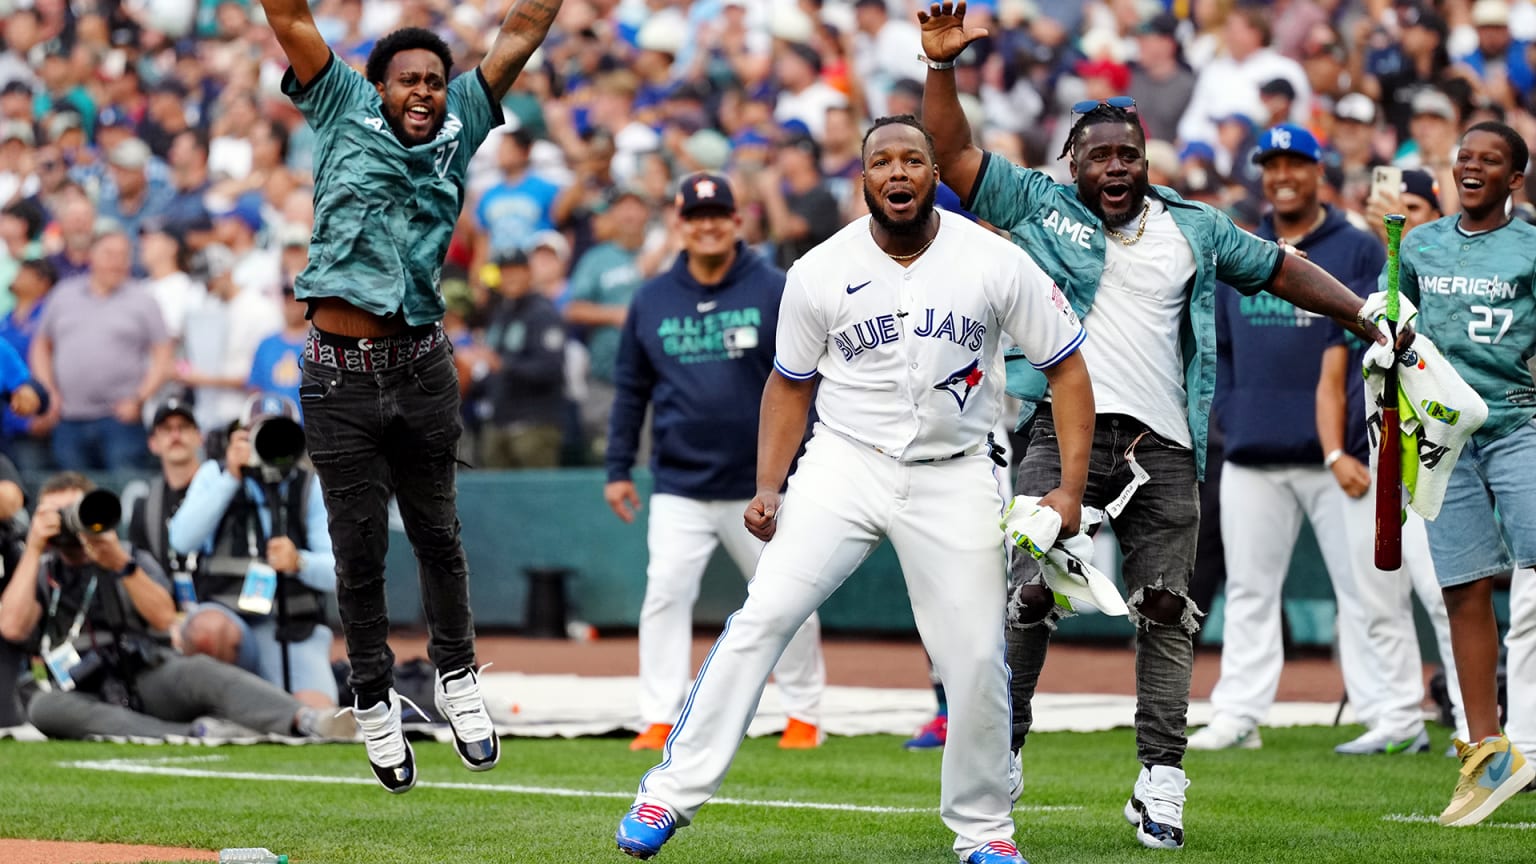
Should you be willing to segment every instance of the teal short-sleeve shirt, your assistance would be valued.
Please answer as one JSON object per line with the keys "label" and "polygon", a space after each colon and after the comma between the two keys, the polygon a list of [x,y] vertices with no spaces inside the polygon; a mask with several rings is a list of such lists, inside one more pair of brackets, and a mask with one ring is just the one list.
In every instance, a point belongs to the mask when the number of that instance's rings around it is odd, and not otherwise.
{"label": "teal short-sleeve shirt", "polygon": [[388,124],[376,86],[333,54],[325,68],[301,87],[290,69],[281,85],[315,131],[314,173],[315,222],[308,265],[295,282],[296,298],[337,297],[376,315],[402,314],[410,326],[440,322],[446,308],[439,285],[442,266],[462,206],[469,160],[491,130],[503,122],[502,112],[480,70],[455,77],[448,86],[445,121],[434,140],[411,147],[402,144]]}

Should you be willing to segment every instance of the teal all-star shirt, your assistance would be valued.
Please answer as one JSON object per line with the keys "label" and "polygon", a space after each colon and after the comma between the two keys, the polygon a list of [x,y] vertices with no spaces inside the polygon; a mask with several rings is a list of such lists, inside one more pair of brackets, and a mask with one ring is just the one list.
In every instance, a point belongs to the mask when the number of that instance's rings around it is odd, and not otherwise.
{"label": "teal all-star shirt", "polygon": [[462,206],[469,160],[492,129],[504,122],[501,110],[480,70],[458,76],[448,84],[445,121],[434,140],[410,148],[400,142],[385,118],[381,99],[373,83],[334,56],[306,86],[300,86],[290,68],[281,86],[314,130],[315,225],[310,244],[308,265],[294,282],[297,299],[336,297],[376,315],[402,314],[412,327],[441,321],[446,307],[439,286],[442,265]]}
{"label": "teal all-star shirt", "polygon": [[[1078,197],[1075,186],[1058,183],[1040,171],[1015,166],[1005,158],[987,152],[966,207],[978,217],[1008,232],[1014,243],[1026,251],[1063,290],[1091,340],[1094,330],[1091,310],[1104,269],[1105,239],[1100,220]],[[1162,202],[1192,249],[1196,267],[1178,337],[1184,361],[1187,414],[1198,474],[1204,476],[1209,418],[1215,390],[1217,359],[1215,320],[1215,290],[1218,279],[1245,294],[1255,294],[1269,286],[1280,270],[1284,254],[1278,245],[1238,228],[1229,217],[1204,204],[1187,201],[1166,187],[1153,186],[1149,192]],[[1007,362],[1008,393],[1023,400],[1019,423],[1027,422],[1047,391],[1045,375],[1024,362]]]}
{"label": "teal all-star shirt", "polygon": [[[1500,439],[1536,416],[1536,384],[1533,380],[1533,360],[1536,356],[1536,228],[1516,218],[1500,228],[1470,235],[1459,228],[1459,216],[1449,216],[1413,229],[1402,239],[1400,251],[1400,290],[1420,310],[1415,328],[1430,338],[1468,385],[1482,397],[1490,410],[1487,420],[1472,436],[1481,445]],[[1385,291],[1386,270],[1381,281]]]}

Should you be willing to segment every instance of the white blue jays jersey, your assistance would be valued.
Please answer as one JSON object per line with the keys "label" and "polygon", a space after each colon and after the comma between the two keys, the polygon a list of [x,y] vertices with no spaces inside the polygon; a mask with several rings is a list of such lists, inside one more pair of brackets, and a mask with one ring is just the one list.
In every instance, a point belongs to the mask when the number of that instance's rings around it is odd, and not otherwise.
{"label": "white blue jays jersey", "polygon": [[803,256],[789,270],[778,323],[775,369],[788,378],[802,381],[821,374],[816,406],[820,421],[832,430],[904,462],[946,457],[982,442],[1000,418],[1005,381],[1000,341],[1005,332],[1037,369],[1049,368],[1069,356],[1085,339],[1082,326],[1061,291],[1027,254],[1006,240],[968,221],[940,211],[940,229],[930,248],[906,269],[877,247],[870,232],[870,216],[857,220]]}

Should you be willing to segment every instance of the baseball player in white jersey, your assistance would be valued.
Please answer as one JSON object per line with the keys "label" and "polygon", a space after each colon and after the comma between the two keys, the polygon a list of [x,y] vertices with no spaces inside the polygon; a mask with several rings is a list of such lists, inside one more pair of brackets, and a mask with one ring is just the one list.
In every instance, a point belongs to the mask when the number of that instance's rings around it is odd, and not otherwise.
{"label": "baseball player in white jersey", "polygon": [[[775,370],[763,390],[755,496],[744,515],[749,531],[767,541],[743,607],[731,617],[699,674],[658,765],[647,773],[616,837],[621,851],[649,859],[718,789],[758,704],[771,668],[797,629],[886,536],[900,560],[919,632],[949,695],[949,742],[942,761],[941,818],[957,835],[953,849],[967,864],[1023,864],[1013,837],[1008,773],[1009,715],[1004,639],[1006,553],[998,525],[1002,504],[986,440],[1001,412],[1004,377],[999,340],[1005,331],[1051,382],[1062,449],[1062,484],[1044,499],[1064,516],[1065,531],[1077,531],[1094,417],[1091,386],[1078,349],[1084,337],[1079,320],[1049,278],[1019,248],[964,219],[932,209],[937,176],[932,141],[917,121],[907,116],[877,120],[864,142],[864,192],[872,215],[856,221],[802,257],[789,271],[779,318]],[[813,394],[819,420],[781,503],[780,491],[802,436]]]}

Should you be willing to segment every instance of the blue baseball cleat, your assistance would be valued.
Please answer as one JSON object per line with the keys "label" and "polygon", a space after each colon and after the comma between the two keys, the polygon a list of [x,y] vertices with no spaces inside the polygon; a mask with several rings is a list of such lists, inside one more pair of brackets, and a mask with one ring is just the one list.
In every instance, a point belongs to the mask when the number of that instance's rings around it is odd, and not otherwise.
{"label": "blue baseball cleat", "polygon": [[616,834],[616,843],[622,852],[638,859],[648,859],[655,855],[676,831],[676,818],[669,809],[661,805],[645,803],[635,803],[619,824]]}
{"label": "blue baseball cleat", "polygon": [[941,748],[945,746],[947,738],[947,714],[938,714],[929,722],[917,730],[911,739],[905,742],[904,747],[909,750],[924,750]]}
{"label": "blue baseball cleat", "polygon": [[995,840],[987,843],[965,859],[965,864],[1028,864],[1014,843],[1006,840]]}

